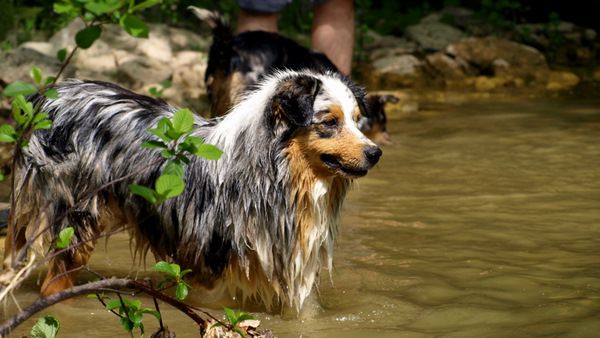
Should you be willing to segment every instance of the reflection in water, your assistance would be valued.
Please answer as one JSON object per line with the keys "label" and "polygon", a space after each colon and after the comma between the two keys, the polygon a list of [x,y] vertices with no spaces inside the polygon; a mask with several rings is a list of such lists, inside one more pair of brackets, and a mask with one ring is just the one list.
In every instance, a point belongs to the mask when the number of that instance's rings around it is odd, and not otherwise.
{"label": "reflection in water", "polygon": [[[326,275],[322,278],[319,297],[322,307],[312,306],[299,319],[285,320],[279,316],[258,314],[265,328],[270,328],[280,337],[483,337],[538,336],[594,337],[600,329],[600,102],[547,100],[510,103],[474,103],[449,106],[432,105],[410,118],[389,119],[394,145],[386,147],[380,165],[358,184],[346,203],[333,271],[333,287]],[[93,300],[83,299],[50,309],[62,321],[61,337],[87,337],[125,336],[116,319],[107,314]],[[111,241],[108,252],[94,256],[94,267],[108,275],[128,274],[131,260],[125,236],[118,236]],[[170,309],[165,309],[165,320],[182,338],[196,333],[190,321]],[[32,299],[36,288],[33,280],[16,296],[24,300]]]}

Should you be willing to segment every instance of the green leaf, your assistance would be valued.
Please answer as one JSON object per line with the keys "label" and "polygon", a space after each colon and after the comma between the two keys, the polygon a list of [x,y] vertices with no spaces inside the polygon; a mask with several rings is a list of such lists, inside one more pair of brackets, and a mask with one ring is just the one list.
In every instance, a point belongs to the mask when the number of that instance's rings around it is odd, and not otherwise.
{"label": "green leaf", "polygon": [[30,76],[34,81],[36,84],[40,85],[42,81],[42,73],[40,69],[37,67],[35,66],[34,65],[30,71]]}
{"label": "green leaf", "polygon": [[60,232],[57,239],[56,240],[55,247],[59,249],[63,249],[68,247],[74,234],[74,228],[72,227],[67,227],[60,231]]}
{"label": "green leaf", "polygon": [[130,184],[128,187],[131,193],[138,195],[142,197],[152,204],[154,204],[158,201],[158,197],[155,191],[152,189],[145,186],[140,185],[136,184]]}
{"label": "green leaf", "polygon": [[191,132],[194,124],[194,117],[192,112],[188,109],[183,109],[176,111],[172,119],[173,128],[176,132],[181,133],[187,133]]}
{"label": "green leaf", "polygon": [[126,15],[122,16],[119,22],[126,32],[132,36],[140,38],[148,38],[149,32],[149,27],[142,21],[138,17],[128,14],[124,14]]}
{"label": "green leaf", "polygon": [[182,165],[174,161],[169,161],[163,170],[163,174],[166,175],[173,175],[178,177],[183,178],[184,173],[184,169]]}
{"label": "green leaf", "polygon": [[192,270],[190,269],[186,269],[182,271],[181,270],[180,277],[182,277],[192,272]]}
{"label": "green leaf", "polygon": [[150,141],[146,141],[140,146],[143,148],[149,149],[164,148],[168,148],[168,146],[164,143],[159,141],[153,140],[148,140]]}
{"label": "green leaf", "polygon": [[0,182],[3,182],[6,178],[6,177],[3,172],[4,171],[0,170]]}
{"label": "green leaf", "polygon": [[56,56],[57,58],[61,63],[65,61],[67,56],[67,49],[65,48],[63,48],[58,51]]}
{"label": "green leaf", "polygon": [[14,100],[13,103],[13,109],[15,105],[21,110],[25,113],[23,116],[25,120],[22,122],[17,122],[21,125],[22,125],[29,121],[33,112],[33,104],[25,99],[23,95],[17,95]]}
{"label": "green leaf", "polygon": [[165,80],[160,83],[160,84],[164,89],[169,88],[172,86],[172,81],[168,79]]}
{"label": "green leaf", "polygon": [[157,272],[161,272],[175,277],[176,276],[175,271],[172,266],[172,265],[167,262],[163,261],[159,261],[153,266],[153,270]]}
{"label": "green leaf", "polygon": [[60,328],[60,324],[58,320],[54,317],[50,315],[48,315],[39,319],[36,323],[32,328],[29,335],[29,338],[55,338]]}
{"label": "green leaf", "polygon": [[182,178],[175,175],[170,175],[162,175],[156,180],[155,187],[156,191],[159,195],[165,199],[175,197],[181,194],[184,190],[185,184]]}
{"label": "green leaf", "polygon": [[162,94],[162,92],[157,90],[157,88],[155,87],[150,87],[148,91],[150,95],[156,97],[160,97]]}
{"label": "green leaf", "polygon": [[76,34],[75,39],[77,46],[83,49],[89,48],[100,36],[102,32],[102,28],[99,26],[90,26],[81,30]]}
{"label": "green leaf", "polygon": [[57,90],[53,88],[49,89],[47,89],[43,94],[46,98],[50,99],[54,99],[58,98],[59,94]]}
{"label": "green leaf", "polygon": [[35,123],[37,123],[43,120],[48,119],[49,114],[41,112],[35,115],[32,122]]}
{"label": "green leaf", "polygon": [[134,328],[134,323],[130,321],[127,317],[123,317],[119,319],[121,320],[120,321],[122,326],[126,331],[132,331]]}
{"label": "green leaf", "polygon": [[6,124],[2,124],[4,125],[0,125],[0,142],[11,143],[9,142],[14,142],[16,141],[18,136],[17,135],[15,130],[13,126]]}
{"label": "green leaf", "polygon": [[19,81],[15,81],[7,86],[4,90],[3,93],[4,96],[11,96],[9,97],[20,95],[27,96],[35,93],[38,91],[37,87],[32,84]]}
{"label": "green leaf", "polygon": [[166,150],[161,151],[161,156],[168,159],[174,156],[175,156],[175,152],[169,149],[164,149]]}
{"label": "green leaf", "polygon": [[129,11],[131,13],[136,11],[140,11],[144,9],[152,7],[160,3],[162,1],[160,0],[147,0],[132,7]]}
{"label": "green leaf", "polygon": [[186,285],[183,283],[178,283],[176,289],[175,295],[178,300],[184,300],[187,296],[189,291],[187,285]]}
{"label": "green leaf", "polygon": [[47,86],[51,84],[56,78],[54,76],[50,76],[46,78],[44,82],[44,86]]}
{"label": "green leaf", "polygon": [[68,14],[77,15],[78,13],[78,9],[70,3],[68,2],[58,2],[53,4],[53,11],[59,14]]}
{"label": "green leaf", "polygon": [[172,129],[172,125],[171,121],[167,118],[162,118],[157,124],[156,128],[150,129],[149,128],[148,132],[158,137],[162,140],[166,142],[169,142],[174,140],[168,136],[167,133],[168,130]]}
{"label": "green leaf", "polygon": [[128,316],[131,321],[135,324],[137,325],[141,324],[141,323],[143,319],[143,313],[140,311],[133,309],[131,310],[133,311],[129,311]]}
{"label": "green leaf", "polygon": [[39,123],[34,124],[34,130],[45,129],[49,129],[51,128],[53,124],[52,120],[46,119],[44,120],[37,122]]}
{"label": "green leaf", "polygon": [[114,299],[106,302],[106,306],[105,306],[108,311],[123,307],[121,302],[120,299]]}
{"label": "green leaf", "polygon": [[224,312],[227,318],[227,319],[231,325],[235,326],[237,323],[236,317],[237,317],[234,311],[234,310],[231,309],[227,307],[224,307]]}
{"label": "green leaf", "polygon": [[89,11],[98,16],[107,13],[112,12],[118,9],[122,6],[120,0],[99,0],[101,1],[95,0],[97,1],[92,1],[85,3],[84,7]]}
{"label": "green leaf", "polygon": [[161,316],[160,312],[157,311],[152,309],[146,308],[145,307],[142,311],[142,313],[147,314],[153,315],[158,320],[162,319],[161,318]]}
{"label": "green leaf", "polygon": [[254,316],[248,313],[242,312],[241,312],[237,318],[238,322],[238,323],[247,320],[254,320],[255,318]]}
{"label": "green leaf", "polygon": [[205,143],[200,145],[194,155],[205,158],[211,160],[217,160],[222,156],[223,152],[215,146],[210,144]]}

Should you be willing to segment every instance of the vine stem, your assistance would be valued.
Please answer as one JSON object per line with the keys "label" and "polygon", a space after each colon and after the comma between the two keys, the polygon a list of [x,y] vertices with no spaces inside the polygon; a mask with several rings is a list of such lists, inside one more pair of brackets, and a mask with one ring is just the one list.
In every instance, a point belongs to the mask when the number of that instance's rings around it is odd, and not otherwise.
{"label": "vine stem", "polygon": [[44,298],[39,298],[20,313],[7,320],[0,325],[0,336],[5,337],[17,326],[35,314],[44,309],[61,301],[85,294],[91,294],[103,292],[114,292],[115,288],[119,289],[124,288],[136,289],[164,302],[181,311],[196,323],[200,327],[201,331],[205,330],[208,323],[195,312],[191,307],[184,303],[167,295],[163,294],[144,284],[130,279],[113,277],[94,282],[91,282],[81,285],[56,293]]}

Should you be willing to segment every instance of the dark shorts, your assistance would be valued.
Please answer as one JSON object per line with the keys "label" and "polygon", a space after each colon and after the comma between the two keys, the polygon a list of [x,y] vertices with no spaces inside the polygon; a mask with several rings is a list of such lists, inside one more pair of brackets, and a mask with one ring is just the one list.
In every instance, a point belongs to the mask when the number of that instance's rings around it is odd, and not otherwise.
{"label": "dark shorts", "polygon": [[[285,8],[293,0],[238,0],[238,3],[241,9],[252,12],[261,13],[275,13],[279,12]],[[302,0],[313,6],[320,4],[327,0]]]}

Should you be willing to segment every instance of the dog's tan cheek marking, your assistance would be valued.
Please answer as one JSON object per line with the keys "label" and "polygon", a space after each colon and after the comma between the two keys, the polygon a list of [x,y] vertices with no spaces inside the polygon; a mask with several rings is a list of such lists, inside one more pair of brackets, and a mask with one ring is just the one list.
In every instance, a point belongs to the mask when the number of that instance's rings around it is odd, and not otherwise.
{"label": "dog's tan cheek marking", "polygon": [[287,155],[290,165],[291,185],[290,196],[292,203],[296,205],[296,211],[297,227],[296,231],[302,250],[306,253],[308,249],[307,246],[308,235],[314,223],[314,212],[311,198],[313,189],[317,179],[318,179],[319,167],[312,156],[307,156],[307,134],[303,133],[302,135],[294,137],[290,142],[287,149]]}
{"label": "dog's tan cheek marking", "polygon": [[[313,154],[318,154],[317,157],[320,166],[324,167],[319,158],[320,154],[327,154],[334,155],[340,159],[343,164],[350,165],[359,165],[363,158],[363,143],[356,134],[351,132],[346,125],[345,115],[342,109],[339,105],[332,105],[329,109],[329,114],[337,119],[338,123],[338,131],[332,138],[320,138],[317,133],[312,133],[307,141],[307,149]],[[325,120],[329,117],[325,117],[321,120]]]}

